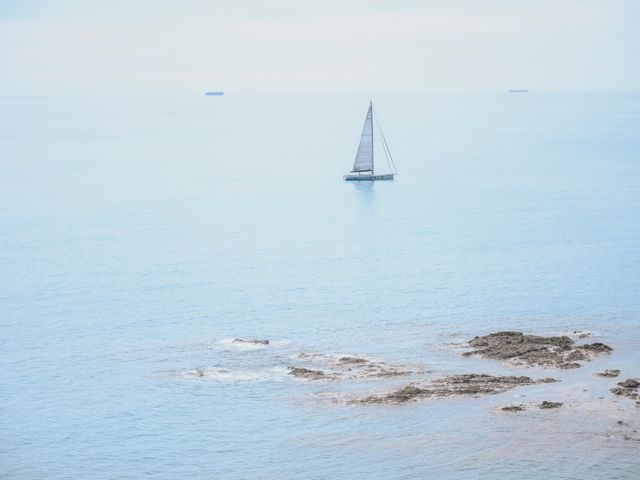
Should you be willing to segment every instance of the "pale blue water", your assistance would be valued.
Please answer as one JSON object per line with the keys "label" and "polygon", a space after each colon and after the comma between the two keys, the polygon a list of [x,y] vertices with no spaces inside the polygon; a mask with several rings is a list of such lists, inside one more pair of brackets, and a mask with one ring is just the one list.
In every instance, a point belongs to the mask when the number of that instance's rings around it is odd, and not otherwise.
{"label": "pale blue water", "polygon": [[[244,479],[477,479],[638,479],[640,442],[624,439],[616,422],[621,419],[640,429],[640,410],[629,400],[616,401],[608,390],[616,381],[592,375],[603,368],[622,368],[624,378],[640,374],[640,94],[531,94],[523,95],[393,95],[373,97],[400,172],[395,182],[353,185],[340,180],[351,164],[368,98],[344,96],[232,96],[1,98],[0,108],[0,477],[14,479]],[[431,401],[396,407],[344,405],[343,399],[406,384],[407,379],[323,383],[292,380],[285,371],[297,353],[356,354],[424,367],[434,376],[461,372],[515,373],[495,362],[470,359],[443,345],[500,329],[518,329],[544,334],[591,329],[616,352],[579,370],[560,372],[525,370],[528,376],[556,376],[562,383],[530,387],[487,398]],[[497,411],[502,404],[543,399],[565,401],[563,409],[510,415]],[[228,342],[232,337],[269,338],[273,343],[265,348],[241,348]],[[201,379],[189,374],[199,367],[209,372]]]}

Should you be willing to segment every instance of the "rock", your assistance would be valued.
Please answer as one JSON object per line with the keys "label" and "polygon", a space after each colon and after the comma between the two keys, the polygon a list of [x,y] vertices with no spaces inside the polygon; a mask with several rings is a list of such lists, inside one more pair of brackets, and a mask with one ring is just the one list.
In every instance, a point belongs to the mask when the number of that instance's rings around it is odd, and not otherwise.
{"label": "rock", "polygon": [[339,363],[344,364],[361,364],[368,363],[368,360],[362,358],[347,356],[339,358]]}
{"label": "rock", "polygon": [[258,344],[267,345],[270,343],[269,340],[263,339],[252,339],[248,340],[246,339],[234,338],[232,343],[241,343]]}
{"label": "rock", "polygon": [[[584,361],[589,359],[589,357],[588,353],[583,350],[577,349],[568,353],[565,357],[565,361],[571,362]],[[577,363],[578,367],[581,365]]]}
{"label": "rock", "polygon": [[604,371],[596,373],[596,375],[604,377],[618,377],[620,373],[620,369],[608,369]]}
{"label": "rock", "polygon": [[556,366],[561,369],[571,369],[580,368],[582,365],[576,362],[571,362],[567,363],[560,363]]}
{"label": "rock", "polygon": [[408,385],[400,389],[383,395],[373,395],[360,400],[356,403],[377,404],[382,404],[389,403],[391,404],[404,403],[429,394],[428,390],[419,388],[414,385]]}
{"label": "rock", "polygon": [[560,381],[558,380],[550,377],[546,377],[546,378],[539,380],[539,383],[554,383]]}
{"label": "rock", "polygon": [[598,342],[595,343],[582,345],[577,348],[581,349],[599,353],[610,353],[613,349],[609,346],[605,344]]}
{"label": "rock", "polygon": [[561,402],[557,402],[543,401],[539,406],[540,409],[547,409],[558,408],[562,406],[564,404]]}
{"label": "rock", "polygon": [[395,368],[375,368],[361,376],[368,377],[376,377],[383,378],[387,377],[404,376],[411,375],[413,372],[407,370],[403,370]]}
{"label": "rock", "polygon": [[626,380],[617,384],[621,386],[621,387],[629,389],[637,389],[640,385],[640,381],[639,381],[635,379],[628,379]]}
{"label": "rock", "polygon": [[501,393],[519,386],[556,381],[552,379],[535,380],[525,376],[495,376],[483,374],[464,374],[444,377],[433,381],[423,386],[418,386],[410,384],[398,390],[378,395],[371,395],[367,397],[354,400],[349,403],[368,404],[394,404],[427,398],[447,398],[457,396],[472,396],[487,395]]}
{"label": "rock", "polygon": [[626,393],[632,393],[634,392],[629,392],[628,389],[613,387],[615,388],[610,389],[610,391],[616,395],[625,396],[628,394]]}
{"label": "rock", "polygon": [[515,412],[527,410],[526,409],[523,405],[508,405],[510,406],[505,406],[501,408],[502,411]]}
{"label": "rock", "polygon": [[326,379],[327,377],[323,371],[318,370],[314,370],[303,368],[291,367],[291,365],[288,369],[288,374],[294,376],[298,378],[303,378],[307,379],[312,380]]}
{"label": "rock", "polygon": [[494,394],[503,392],[522,385],[529,385],[539,383],[547,383],[550,379],[538,380],[534,380],[526,376],[494,376],[482,374],[467,374],[465,375],[455,375],[436,380],[432,383],[439,385],[443,385],[446,390],[445,393],[451,393],[457,395],[467,395]]}
{"label": "rock", "polygon": [[[628,379],[618,383],[619,387],[615,387],[610,390],[614,395],[623,396],[629,398],[633,400],[640,400],[640,395],[639,391],[640,383],[637,379]],[[639,406],[640,403],[636,402]]]}
{"label": "rock", "polygon": [[567,336],[547,337],[524,334],[520,332],[505,331],[474,338],[467,343],[475,350],[464,352],[464,356],[478,355],[488,359],[504,360],[513,365],[522,366],[532,366],[553,367],[566,369],[577,368],[581,367],[580,361],[591,361],[595,355],[612,351],[611,347],[601,343],[596,343],[576,346],[574,340]]}

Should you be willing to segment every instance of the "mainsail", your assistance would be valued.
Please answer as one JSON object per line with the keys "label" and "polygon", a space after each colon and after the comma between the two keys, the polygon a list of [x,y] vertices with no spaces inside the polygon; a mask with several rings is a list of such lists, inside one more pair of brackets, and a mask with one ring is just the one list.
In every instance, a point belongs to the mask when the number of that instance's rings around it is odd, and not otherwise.
{"label": "mainsail", "polygon": [[358,149],[352,172],[362,172],[369,171],[373,172],[373,125],[372,104],[370,104],[364,124]]}

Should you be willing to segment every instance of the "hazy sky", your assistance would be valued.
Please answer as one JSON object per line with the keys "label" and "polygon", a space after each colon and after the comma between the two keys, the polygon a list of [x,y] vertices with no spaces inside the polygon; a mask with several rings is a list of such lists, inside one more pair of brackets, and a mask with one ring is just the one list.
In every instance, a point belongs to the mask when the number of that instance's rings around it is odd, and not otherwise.
{"label": "hazy sky", "polygon": [[640,0],[452,0],[446,1],[306,0],[0,0],[0,94],[27,94],[201,92],[210,88],[232,91],[359,92],[402,92],[464,90],[500,90],[519,87],[541,90],[637,89],[640,84]]}

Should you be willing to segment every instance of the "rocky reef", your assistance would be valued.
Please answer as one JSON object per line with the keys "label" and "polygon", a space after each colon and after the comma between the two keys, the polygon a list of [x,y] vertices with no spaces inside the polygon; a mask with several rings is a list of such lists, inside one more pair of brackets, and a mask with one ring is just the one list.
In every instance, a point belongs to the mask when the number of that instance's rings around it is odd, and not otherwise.
{"label": "rocky reef", "polygon": [[551,378],[539,379],[532,379],[526,376],[497,376],[482,374],[464,374],[444,377],[423,385],[409,384],[397,390],[378,395],[373,395],[353,400],[349,403],[362,404],[398,404],[428,398],[447,398],[457,396],[463,396],[476,397],[482,395],[498,394],[520,386],[554,382],[557,380]]}
{"label": "rocky reef", "polygon": [[[483,396],[499,394],[519,387],[560,381],[553,378],[533,378],[525,376],[473,373],[443,376],[433,379],[425,375],[430,372],[418,364],[396,363],[355,354],[319,353],[290,354],[285,376],[315,384],[332,383],[344,385],[355,381],[378,386],[364,395],[353,393],[353,384],[336,393],[318,392],[322,396],[331,396],[340,403],[364,405],[398,405],[426,399],[445,399],[455,397],[477,398]],[[560,336],[539,336],[516,331],[502,331],[475,337],[464,345],[465,351],[462,355],[502,361],[508,366],[536,367],[566,369],[577,368],[599,356],[609,354],[612,350],[611,346],[598,342],[587,343],[591,333],[576,330]],[[191,377],[208,377],[225,380],[229,379],[262,378],[262,372],[234,372],[223,369],[210,369],[198,368],[185,374]],[[630,377],[610,390],[614,395],[634,400],[640,407],[640,380]],[[502,411],[512,413],[536,409],[556,409],[562,406],[562,402],[543,401],[519,403],[498,407]],[[234,338],[233,343],[256,345],[270,345],[270,340]],[[614,378],[620,376],[620,369],[607,369],[594,374],[601,377]],[[409,377],[402,387],[395,382],[385,381],[397,377]],[[279,366],[273,374],[283,376],[283,368]]]}
{"label": "rocky reef", "polygon": [[519,332],[504,331],[476,337],[467,343],[474,349],[464,353],[465,356],[477,355],[483,358],[489,359],[502,360],[514,366],[539,366],[547,368],[555,368],[568,369],[581,367],[581,362],[591,361],[597,355],[611,352],[612,348],[602,343],[595,343],[578,345],[569,336],[556,336],[548,337],[526,334]]}

